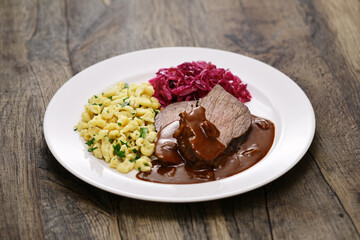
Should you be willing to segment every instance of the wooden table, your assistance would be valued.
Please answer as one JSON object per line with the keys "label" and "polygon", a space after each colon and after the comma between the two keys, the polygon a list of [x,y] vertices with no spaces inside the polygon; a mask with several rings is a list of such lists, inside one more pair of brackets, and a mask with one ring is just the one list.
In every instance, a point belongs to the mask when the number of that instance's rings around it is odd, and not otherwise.
{"label": "wooden table", "polygon": [[[360,4],[358,0],[289,0],[259,1],[245,0],[203,1],[127,0],[52,1],[0,0],[0,105],[1,113],[0,220],[0,239],[289,239],[360,239],[360,64]],[[282,71],[296,82],[306,93],[313,105],[317,121],[315,137],[309,150],[294,168],[274,182],[248,193],[216,201],[176,204],[148,202],[121,197],[98,189],[78,179],[62,167],[51,154],[44,140],[42,123],[46,107],[57,90],[76,73],[95,63],[113,56],[137,50],[164,46],[190,46],[216,48],[243,54],[260,60]]]}

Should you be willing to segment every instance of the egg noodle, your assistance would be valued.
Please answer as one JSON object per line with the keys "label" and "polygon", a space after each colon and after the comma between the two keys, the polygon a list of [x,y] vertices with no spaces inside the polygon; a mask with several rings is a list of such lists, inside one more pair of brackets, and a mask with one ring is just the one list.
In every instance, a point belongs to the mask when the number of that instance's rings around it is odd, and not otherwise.
{"label": "egg noodle", "polygon": [[80,122],[75,126],[74,130],[79,132],[86,142],[89,151],[96,157],[105,160],[111,168],[116,168],[119,172],[126,173],[134,169],[141,171],[150,171],[152,166],[150,157],[154,152],[157,134],[155,130],[154,121],[156,115],[161,105],[157,99],[153,97],[154,91],[153,87],[148,83],[134,84],[130,85],[120,82],[107,91],[97,95],[92,96],[85,107],[85,112],[82,113]]}

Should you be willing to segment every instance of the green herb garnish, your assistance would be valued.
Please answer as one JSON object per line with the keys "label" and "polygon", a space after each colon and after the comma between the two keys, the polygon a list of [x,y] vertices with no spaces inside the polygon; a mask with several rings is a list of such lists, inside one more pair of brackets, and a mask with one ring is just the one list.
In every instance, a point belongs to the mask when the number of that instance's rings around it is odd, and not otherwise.
{"label": "green herb garnish", "polygon": [[141,156],[137,153],[135,158],[131,159],[130,162],[136,162],[136,159],[137,161],[140,157]]}
{"label": "green herb garnish", "polygon": [[137,153],[139,151],[135,148],[133,148],[132,151],[133,153]]}
{"label": "green herb garnish", "polygon": [[125,147],[129,147],[127,142],[124,142],[120,140],[121,144],[127,146]]}
{"label": "green herb garnish", "polygon": [[150,165],[148,163],[144,163],[144,165],[149,167]]}
{"label": "green herb garnish", "polygon": [[145,138],[146,136],[146,134],[148,130],[147,128],[140,128],[140,136],[141,138]]}
{"label": "green herb garnish", "polygon": [[111,96],[109,97],[108,97],[112,102],[112,96]]}
{"label": "green herb garnish", "polygon": [[99,98],[95,95],[94,96],[95,98]]}
{"label": "green herb garnish", "polygon": [[127,84],[126,82],[124,88],[129,88],[128,82]]}
{"label": "green herb garnish", "polygon": [[87,150],[89,151],[87,152],[91,152],[98,148],[99,147],[95,147]]}
{"label": "green herb garnish", "polygon": [[75,128],[74,131],[77,131],[77,128]]}
{"label": "green herb garnish", "polygon": [[158,110],[154,110],[153,108],[153,110],[155,114],[155,116],[160,112]]}
{"label": "green herb garnish", "polygon": [[90,145],[94,144],[95,138],[93,138],[87,142],[85,143],[89,146],[92,146]]}
{"label": "green herb garnish", "polygon": [[119,126],[123,126],[122,125],[119,121],[118,124]]}
{"label": "green herb garnish", "polygon": [[141,171],[141,169],[142,168],[138,167],[138,171]]}
{"label": "green herb garnish", "polygon": [[124,158],[125,156],[125,151],[120,151],[121,147],[120,144],[116,144],[118,145],[113,145],[114,150],[114,154],[115,154],[121,158]]}

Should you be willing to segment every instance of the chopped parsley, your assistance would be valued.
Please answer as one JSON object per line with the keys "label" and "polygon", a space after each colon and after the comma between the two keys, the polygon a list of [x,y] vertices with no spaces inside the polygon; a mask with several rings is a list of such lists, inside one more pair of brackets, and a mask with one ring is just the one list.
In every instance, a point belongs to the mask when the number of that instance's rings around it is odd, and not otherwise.
{"label": "chopped parsley", "polygon": [[118,124],[119,126],[123,126],[122,125],[119,121]]}
{"label": "chopped parsley", "polygon": [[75,128],[74,131],[77,131],[77,128]]}
{"label": "chopped parsley", "polygon": [[95,138],[93,138],[87,142],[85,143],[89,146],[92,146],[90,145],[94,144]]}
{"label": "chopped parsley", "polygon": [[112,102],[112,96],[111,96],[109,97],[108,97]]}
{"label": "chopped parsley", "polygon": [[141,156],[137,153],[135,158],[131,159],[130,162],[136,162],[136,159],[137,161],[140,157]]}
{"label": "chopped parsley", "polygon": [[141,171],[141,169],[142,168],[138,167],[138,171]]}
{"label": "chopped parsley", "polygon": [[95,98],[98,98],[97,95],[94,95]]}
{"label": "chopped parsley", "polygon": [[94,103],[91,105],[97,105],[101,107],[103,105],[101,104]]}
{"label": "chopped parsley", "polygon": [[128,136],[128,139],[131,140],[133,138],[130,136]]}
{"label": "chopped parsley", "polygon": [[123,99],[123,102],[125,102],[125,100],[129,99],[129,97],[127,97]]}
{"label": "chopped parsley", "polygon": [[125,155],[125,151],[120,151],[121,146],[119,145],[121,144],[116,144],[118,145],[113,145],[114,150],[114,154],[115,154],[121,158],[127,157]]}
{"label": "chopped parsley", "polygon": [[129,147],[127,142],[124,142],[120,140],[121,144],[127,146],[125,147]]}
{"label": "chopped parsley", "polygon": [[139,107],[140,108],[143,106],[140,104]]}
{"label": "chopped parsley", "polygon": [[155,114],[155,116],[160,112],[158,110],[154,110],[153,108],[153,110]]}
{"label": "chopped parsley", "polygon": [[144,163],[144,165],[149,167],[150,166],[149,163]]}
{"label": "chopped parsley", "polygon": [[99,147],[96,147],[88,149],[88,152],[91,152],[98,148]]}
{"label": "chopped parsley", "polygon": [[133,148],[132,151],[133,153],[137,153],[139,151],[135,148]]}
{"label": "chopped parsley", "polygon": [[141,138],[145,138],[146,136],[146,134],[148,130],[147,128],[140,128],[140,136]]}
{"label": "chopped parsley", "polygon": [[129,88],[128,82],[127,84],[126,82],[124,88]]}

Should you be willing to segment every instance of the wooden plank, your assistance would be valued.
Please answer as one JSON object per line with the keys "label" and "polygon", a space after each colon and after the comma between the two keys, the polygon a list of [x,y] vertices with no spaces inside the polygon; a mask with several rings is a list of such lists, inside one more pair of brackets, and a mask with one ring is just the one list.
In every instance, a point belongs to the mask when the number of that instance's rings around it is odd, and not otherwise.
{"label": "wooden plank", "polygon": [[347,105],[352,118],[360,125],[360,95],[359,91],[360,75],[360,23],[359,19],[360,11],[360,3],[355,0],[340,2],[335,0],[327,1],[320,0],[314,1],[302,0],[304,1],[296,1],[299,10],[303,18],[305,23],[310,30],[311,36],[322,57],[331,70],[331,74]]}
{"label": "wooden plank", "polygon": [[179,204],[153,203],[124,198],[118,204],[119,209],[117,214],[120,234],[123,239],[138,239],[144,237],[147,239],[230,239],[241,239],[254,238],[271,239],[268,223],[263,190],[258,190],[243,195],[219,201],[213,201],[201,203]]}
{"label": "wooden plank", "polygon": [[283,177],[268,185],[266,189],[268,196],[269,209],[274,238],[281,239],[287,238],[292,239],[360,239],[356,229],[353,224],[350,217],[340,202],[336,194],[330,187],[323,184],[324,180],[322,176],[316,169],[316,164],[308,153],[296,167]]}
{"label": "wooden plank", "polygon": [[122,198],[118,203],[116,212],[118,225],[121,238],[124,239],[175,239],[184,239],[184,234],[179,225],[177,218],[172,211],[172,205],[165,203],[159,203],[147,202],[125,198]]}
{"label": "wooden plank", "polygon": [[34,79],[29,76],[30,70],[26,60],[26,39],[31,33],[32,26],[31,15],[32,4],[25,1],[2,1],[0,11],[0,77],[1,81],[0,96],[0,108],[1,112],[0,123],[2,129],[0,157],[2,161],[0,168],[0,239],[19,239],[23,237],[35,239],[44,239],[40,207],[40,193],[38,177],[37,151],[36,147],[39,142],[38,133],[41,129],[40,112],[36,105],[36,99],[34,95],[38,93],[32,83]]}
{"label": "wooden plank", "polygon": [[359,1],[348,1],[344,2],[332,1],[298,1],[298,8],[306,25],[310,30],[314,45],[318,48],[322,58],[329,69],[328,73],[321,72],[322,76],[318,86],[321,86],[323,94],[313,94],[322,99],[318,102],[319,110],[319,125],[321,129],[317,135],[321,143],[312,152],[326,180],[337,194],[349,215],[360,233],[360,204],[359,200],[360,178],[360,140],[360,68],[360,27],[359,23],[360,5]]}
{"label": "wooden plank", "polygon": [[267,205],[265,196],[264,192],[264,188],[260,188],[262,189],[255,190],[248,193],[219,201],[222,211],[222,213],[226,221],[225,225],[229,234],[231,239],[273,239],[271,225],[269,221],[267,209]]}

